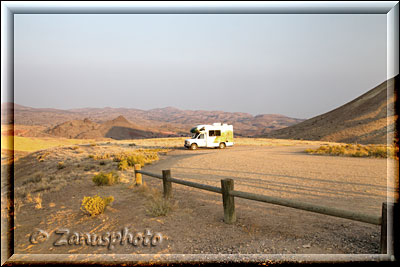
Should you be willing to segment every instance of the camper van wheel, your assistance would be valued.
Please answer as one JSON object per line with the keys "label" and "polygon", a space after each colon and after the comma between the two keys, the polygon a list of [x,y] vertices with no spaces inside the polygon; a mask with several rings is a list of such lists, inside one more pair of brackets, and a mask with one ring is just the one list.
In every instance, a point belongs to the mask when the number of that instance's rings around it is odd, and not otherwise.
{"label": "camper van wheel", "polygon": [[196,143],[192,143],[194,144],[191,144],[190,149],[192,150],[196,150],[198,147]]}
{"label": "camper van wheel", "polygon": [[220,143],[219,146],[220,149],[224,149],[226,147],[225,143]]}

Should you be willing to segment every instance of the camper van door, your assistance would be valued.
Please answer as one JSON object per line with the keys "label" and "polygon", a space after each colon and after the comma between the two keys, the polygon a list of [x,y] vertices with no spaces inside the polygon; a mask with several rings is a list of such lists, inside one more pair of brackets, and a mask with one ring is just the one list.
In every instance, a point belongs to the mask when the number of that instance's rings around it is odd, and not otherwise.
{"label": "camper van door", "polygon": [[208,132],[207,130],[207,137],[206,144],[207,142],[207,147],[212,147],[213,145],[214,139],[215,141],[215,136],[213,134],[214,131],[213,130],[209,130]]}
{"label": "camper van door", "polygon": [[206,133],[200,133],[197,138],[198,139],[197,141],[197,145],[200,147],[205,147],[206,145]]}
{"label": "camper van door", "polygon": [[219,144],[215,142],[215,138],[216,140],[217,136],[221,136],[221,130],[209,130],[208,133],[207,143],[207,147],[217,147]]}

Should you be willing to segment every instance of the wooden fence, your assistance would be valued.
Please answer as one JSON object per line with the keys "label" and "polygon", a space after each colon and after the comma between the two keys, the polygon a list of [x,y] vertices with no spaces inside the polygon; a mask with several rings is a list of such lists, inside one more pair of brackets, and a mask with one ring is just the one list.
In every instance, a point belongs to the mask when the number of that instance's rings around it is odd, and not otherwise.
{"label": "wooden fence", "polygon": [[[398,215],[398,203],[382,203],[382,209],[381,216],[376,216],[350,211],[342,210],[334,208],[296,201],[256,194],[234,190],[234,180],[230,179],[221,179],[221,187],[217,187],[178,179],[171,177],[171,170],[163,170],[161,175],[148,172],[141,170],[140,163],[135,166],[135,179],[138,186],[142,185],[142,175],[145,175],[163,180],[163,194],[164,198],[170,198],[172,191],[172,183],[179,184],[199,189],[222,194],[224,217],[224,222],[230,224],[236,222],[235,201],[235,197],[273,204],[322,214],[372,224],[377,225],[381,225],[381,231],[380,250],[382,254],[393,254],[393,240],[387,240],[388,231],[388,226],[397,225]],[[395,219],[396,222],[391,225],[389,219]]]}

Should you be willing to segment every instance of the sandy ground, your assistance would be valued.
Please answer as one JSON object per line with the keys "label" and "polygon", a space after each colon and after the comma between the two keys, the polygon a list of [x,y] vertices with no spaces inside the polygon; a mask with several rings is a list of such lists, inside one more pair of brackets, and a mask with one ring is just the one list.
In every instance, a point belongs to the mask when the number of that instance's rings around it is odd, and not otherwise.
{"label": "sandy ground", "polygon": [[[219,194],[173,184],[173,199],[176,208],[166,216],[154,217],[147,213],[148,201],[145,190],[130,186],[130,179],[134,177],[132,171],[126,171],[124,175],[127,179],[119,185],[96,187],[91,180],[93,172],[80,170],[89,159],[80,158],[81,166],[68,165],[68,153],[64,154],[59,150],[59,159],[65,158],[67,167],[63,171],[71,176],[61,191],[44,193],[42,197],[42,209],[34,209],[35,203],[27,203],[17,206],[15,220],[15,252],[22,254],[75,254],[79,253],[152,254],[370,254],[379,253],[380,233],[378,226],[294,209],[270,204],[235,198],[237,222],[231,225],[223,223],[222,198]],[[387,160],[381,159],[322,156],[304,154],[304,149],[311,146],[292,146],[240,146],[224,149],[201,149],[194,151],[179,149],[170,152],[156,163],[143,167],[145,171],[161,174],[161,170],[170,169],[173,177],[218,186],[223,178],[233,178],[236,190],[296,200],[379,216],[382,203],[387,199]],[[162,235],[163,241],[154,245],[114,245],[116,247],[67,244],[62,246],[53,246],[60,236],[54,232],[67,228],[71,232],[104,234],[121,231],[125,226],[133,234],[150,229],[152,238],[157,232]],[[84,214],[79,209],[82,198],[97,193],[103,196],[114,195],[115,201],[103,214],[93,218]],[[45,242],[31,243],[30,236],[39,229],[50,234]],[[148,188],[161,191],[163,181],[145,176],[144,180]],[[105,165],[96,165],[95,171],[115,168],[115,163],[107,161]],[[19,173],[18,168],[29,168],[27,161],[22,165],[16,164],[16,180]],[[54,173],[60,171],[46,167]],[[21,182],[16,182],[16,188]]]}
{"label": "sandy ground", "polygon": [[292,147],[263,147],[255,148],[250,146],[245,147],[223,150],[202,150],[198,156],[180,160],[170,167],[173,177],[219,186],[221,179],[229,178],[234,179],[236,190],[324,205],[352,211],[362,212],[368,214],[380,215],[380,208],[387,195],[387,164],[386,159],[373,159],[349,157],[339,157],[307,155],[302,152],[307,148],[302,146]]}

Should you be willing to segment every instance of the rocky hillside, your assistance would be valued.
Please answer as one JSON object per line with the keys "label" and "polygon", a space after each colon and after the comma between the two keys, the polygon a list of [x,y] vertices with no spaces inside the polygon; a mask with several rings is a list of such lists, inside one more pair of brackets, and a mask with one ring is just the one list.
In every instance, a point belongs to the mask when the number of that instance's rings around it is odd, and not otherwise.
{"label": "rocky hillside", "polygon": [[352,101],[327,113],[317,116],[292,126],[273,131],[263,136],[273,138],[315,140],[322,140],[349,143],[376,144],[383,144],[387,143],[387,137],[392,138],[394,136],[395,122],[398,117],[395,113],[395,105],[397,105],[398,75],[396,77],[384,82]]}

